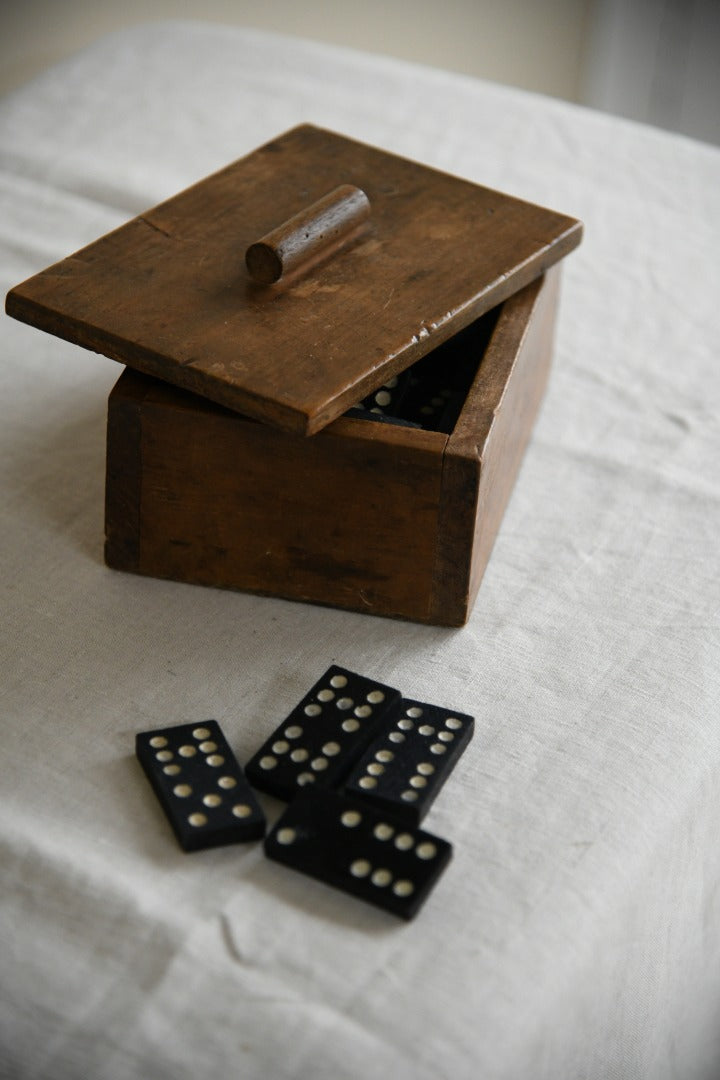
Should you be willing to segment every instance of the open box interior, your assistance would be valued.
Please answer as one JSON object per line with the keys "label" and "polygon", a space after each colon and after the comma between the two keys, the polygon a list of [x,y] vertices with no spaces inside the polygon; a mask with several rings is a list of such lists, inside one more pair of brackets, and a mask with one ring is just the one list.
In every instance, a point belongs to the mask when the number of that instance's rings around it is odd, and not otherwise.
{"label": "open box interior", "polygon": [[502,304],[498,305],[453,337],[414,363],[411,367],[392,378],[344,414],[348,418],[379,421],[401,426],[451,434],[464,405],[470,388],[476,377],[496,325]]}

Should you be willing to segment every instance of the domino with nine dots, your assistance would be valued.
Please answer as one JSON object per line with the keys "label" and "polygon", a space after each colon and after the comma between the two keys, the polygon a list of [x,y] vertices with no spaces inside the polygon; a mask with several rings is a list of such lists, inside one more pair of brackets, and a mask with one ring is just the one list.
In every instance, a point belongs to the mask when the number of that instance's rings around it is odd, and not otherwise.
{"label": "domino with nine dots", "polygon": [[345,784],[345,790],[349,795],[363,800],[413,825],[419,825],[472,737],[474,726],[474,717],[429,704],[404,698],[396,707],[352,771]]}
{"label": "domino with nine dots", "polygon": [[257,788],[283,800],[290,800],[304,787],[334,787],[341,783],[378,729],[390,708],[400,700],[400,691],[337,666],[331,666],[260,748],[246,766],[247,779]]}
{"label": "domino with nine dots", "polygon": [[271,859],[375,905],[402,918],[411,919],[424,903],[452,856],[452,847],[448,842],[422,830],[406,826],[375,808],[327,789],[305,789],[288,807],[264,843],[265,854]]}
{"label": "domino with nine dots", "polygon": [[261,839],[265,833],[264,815],[244,774],[216,721],[208,720],[200,723],[183,725],[140,733],[136,737],[136,755],[160,802],[182,848],[187,851]]}

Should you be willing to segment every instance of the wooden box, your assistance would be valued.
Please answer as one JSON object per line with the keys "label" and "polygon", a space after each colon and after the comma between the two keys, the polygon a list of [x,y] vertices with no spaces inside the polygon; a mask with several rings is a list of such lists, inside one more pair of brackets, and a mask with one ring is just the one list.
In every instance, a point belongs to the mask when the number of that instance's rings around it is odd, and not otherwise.
{"label": "wooden box", "polygon": [[[538,408],[550,365],[561,258],[581,240],[577,221],[305,125],[288,133],[11,291],[6,301],[9,314],[128,364],[109,398],[107,449],[106,561],[118,569],[196,583],[241,589],[440,625],[460,626],[468,619]],[[385,401],[398,378],[407,386],[421,369],[442,380],[430,398],[439,404],[461,394],[452,420],[420,427],[363,414],[352,406]]]}

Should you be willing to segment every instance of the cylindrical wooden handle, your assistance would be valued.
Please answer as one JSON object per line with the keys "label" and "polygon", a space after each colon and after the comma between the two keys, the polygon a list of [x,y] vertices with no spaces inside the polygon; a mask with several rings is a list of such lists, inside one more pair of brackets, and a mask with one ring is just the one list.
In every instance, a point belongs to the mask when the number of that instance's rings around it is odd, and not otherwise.
{"label": "cylindrical wooden handle", "polygon": [[271,284],[315,259],[338,244],[361,225],[370,214],[370,203],[364,191],[352,185],[341,185],[310,206],[306,208],[248,247],[245,258],[248,271],[253,280],[261,284]]}

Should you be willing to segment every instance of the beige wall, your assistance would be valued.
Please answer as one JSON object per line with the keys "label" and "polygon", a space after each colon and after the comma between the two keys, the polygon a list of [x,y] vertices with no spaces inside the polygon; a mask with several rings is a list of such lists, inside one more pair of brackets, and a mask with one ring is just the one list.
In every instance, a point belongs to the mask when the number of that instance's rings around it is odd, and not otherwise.
{"label": "beige wall", "polygon": [[590,0],[263,0],[173,0],[5,0],[0,5],[0,93],[25,80],[48,65],[113,29],[156,18],[194,18],[257,27],[387,54],[575,100],[580,83],[580,68],[585,19]]}
{"label": "beige wall", "polygon": [[183,0],[0,0],[0,95],[107,32],[152,19],[193,18],[261,28],[403,58],[564,98],[720,144],[720,0]]}

